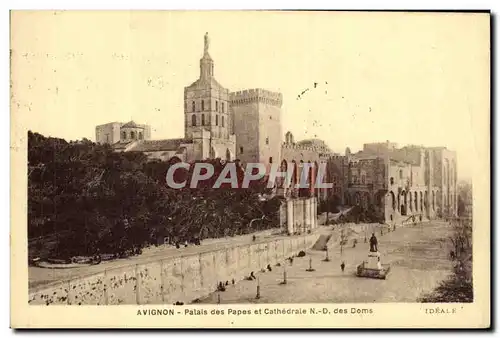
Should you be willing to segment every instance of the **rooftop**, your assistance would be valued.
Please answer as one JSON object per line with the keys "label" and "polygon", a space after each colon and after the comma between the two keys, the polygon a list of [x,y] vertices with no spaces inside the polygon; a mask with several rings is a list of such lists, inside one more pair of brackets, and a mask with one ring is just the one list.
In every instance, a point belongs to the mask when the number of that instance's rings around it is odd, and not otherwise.
{"label": "rooftop", "polygon": [[192,141],[182,138],[177,139],[173,139],[155,140],[147,140],[141,141],[134,147],[133,151],[151,152],[156,151],[169,151],[178,150],[182,144],[191,143]]}

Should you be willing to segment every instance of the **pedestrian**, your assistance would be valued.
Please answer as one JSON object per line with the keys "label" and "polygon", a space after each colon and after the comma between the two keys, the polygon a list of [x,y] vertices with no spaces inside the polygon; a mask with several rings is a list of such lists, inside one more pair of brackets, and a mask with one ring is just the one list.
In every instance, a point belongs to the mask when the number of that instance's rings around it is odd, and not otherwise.
{"label": "pedestrian", "polygon": [[341,269],[343,273],[345,268],[345,264],[343,261],[341,264]]}

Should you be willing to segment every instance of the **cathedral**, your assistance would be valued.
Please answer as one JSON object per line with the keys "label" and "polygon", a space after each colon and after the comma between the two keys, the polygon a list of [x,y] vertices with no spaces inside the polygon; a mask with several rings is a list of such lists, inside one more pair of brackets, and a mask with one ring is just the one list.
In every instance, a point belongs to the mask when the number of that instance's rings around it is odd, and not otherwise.
{"label": "cathedral", "polygon": [[[153,160],[193,162],[199,160],[218,158],[229,161],[238,160],[242,163],[262,163],[269,169],[273,163],[279,163],[283,172],[293,166],[292,184],[298,182],[304,162],[312,165],[309,181],[315,183],[319,164],[326,164],[325,182],[334,184],[332,188],[308,188],[305,194],[323,200],[332,198],[342,205],[359,205],[365,208],[373,208],[388,222],[402,221],[414,216],[427,219],[457,215],[457,178],[456,153],[443,147],[427,148],[413,145],[397,148],[396,144],[388,142],[364,144],[364,149],[352,155],[348,147],[344,155],[336,154],[320,139],[295,141],[292,133],[287,132],[283,143],[282,136],[281,110],[283,99],[282,94],[259,88],[231,92],[215,79],[215,64],[209,53],[210,38],[205,33],[203,55],[200,61],[199,78],[184,89],[184,138],[151,140],[151,126],[133,122],[115,122],[96,126],[96,143],[109,143],[115,151],[140,151]],[[292,197],[302,197],[296,188],[284,189],[280,193]]]}
{"label": "cathedral", "polygon": [[209,53],[210,40],[207,33],[204,37],[204,49],[200,64],[199,78],[184,89],[184,138],[156,140],[151,139],[150,126],[138,124],[133,121],[127,123],[115,122],[96,126],[96,142],[111,144],[115,151],[139,151],[145,153],[149,158],[167,161],[172,159],[188,162],[210,158],[220,158],[228,161],[238,159],[243,163],[254,162],[269,164],[280,159],[281,153],[281,116],[282,94],[262,89],[253,89],[231,92],[217,81],[214,74],[215,64]]}

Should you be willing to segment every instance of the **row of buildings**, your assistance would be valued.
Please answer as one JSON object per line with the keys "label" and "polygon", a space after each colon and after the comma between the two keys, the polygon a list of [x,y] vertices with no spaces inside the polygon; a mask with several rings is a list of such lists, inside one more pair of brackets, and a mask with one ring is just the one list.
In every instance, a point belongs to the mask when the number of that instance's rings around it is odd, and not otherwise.
{"label": "row of buildings", "polygon": [[[344,154],[336,154],[320,139],[295,141],[292,132],[287,132],[282,140],[282,94],[262,89],[253,89],[231,92],[216,81],[214,73],[214,62],[209,53],[209,37],[205,34],[203,55],[200,61],[200,74],[198,79],[184,89],[184,138],[155,140],[151,139],[151,127],[131,121],[127,123],[114,122],[96,126],[96,142],[109,144],[117,151],[140,151],[154,159],[165,161],[174,160],[188,162],[210,158],[219,158],[230,161],[238,159],[241,163],[258,162],[270,166],[277,161],[284,168],[294,167],[295,171],[291,181],[299,180],[302,163],[309,162],[317,169],[320,163],[325,163],[327,168],[325,180],[333,184],[333,188],[323,189],[311,188],[310,193],[322,200],[332,198],[344,205],[360,205],[366,208],[372,208],[383,215],[386,221],[396,221],[416,215],[427,218],[446,217],[456,215],[457,207],[457,176],[456,153],[443,147],[406,146],[401,148],[390,142],[365,144],[362,151],[352,154],[348,147]],[[300,197],[300,192],[293,189],[281,191],[289,197]],[[315,181],[316,171],[312,170],[311,181]]]}

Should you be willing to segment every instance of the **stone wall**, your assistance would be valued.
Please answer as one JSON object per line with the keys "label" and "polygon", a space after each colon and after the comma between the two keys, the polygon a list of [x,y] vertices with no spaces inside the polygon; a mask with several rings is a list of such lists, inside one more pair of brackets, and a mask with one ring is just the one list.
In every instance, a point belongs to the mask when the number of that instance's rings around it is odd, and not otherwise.
{"label": "stone wall", "polygon": [[177,257],[114,269],[82,278],[61,282],[29,293],[29,305],[108,305],[131,304],[172,304],[178,301],[188,303],[215,291],[219,282],[237,282],[249,276],[251,272],[257,273],[269,264],[273,266],[294,254],[311,247],[317,239],[317,234],[283,237],[256,243],[247,244],[196,254]]}

